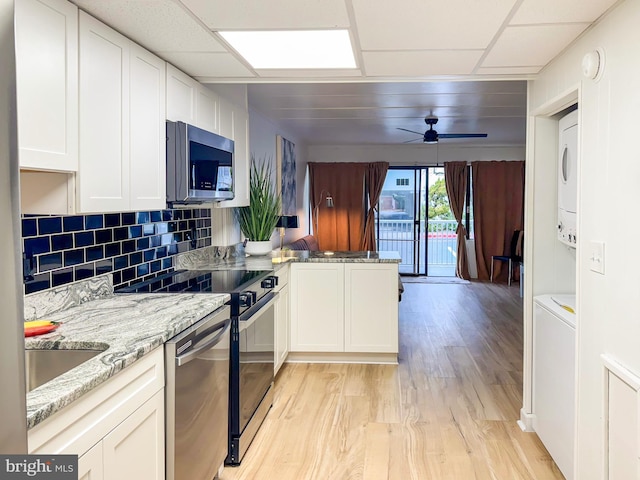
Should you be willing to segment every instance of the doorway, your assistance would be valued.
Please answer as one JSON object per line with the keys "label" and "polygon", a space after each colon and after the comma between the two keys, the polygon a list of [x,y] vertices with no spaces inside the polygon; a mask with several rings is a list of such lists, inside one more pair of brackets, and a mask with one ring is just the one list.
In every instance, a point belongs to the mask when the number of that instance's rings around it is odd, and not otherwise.
{"label": "doorway", "polygon": [[401,259],[399,270],[402,275],[455,276],[455,270],[457,249],[456,223],[450,209],[444,181],[444,167],[389,167],[379,202],[376,222],[378,250],[395,251],[399,252]]}

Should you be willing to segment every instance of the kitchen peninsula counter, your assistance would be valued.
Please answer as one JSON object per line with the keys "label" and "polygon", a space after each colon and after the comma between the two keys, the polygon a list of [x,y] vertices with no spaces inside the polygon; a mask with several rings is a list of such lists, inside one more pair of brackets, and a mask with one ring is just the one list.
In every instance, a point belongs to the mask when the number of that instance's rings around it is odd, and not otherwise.
{"label": "kitchen peninsula counter", "polygon": [[[166,341],[225,304],[231,297],[227,294],[179,293],[175,294],[114,294],[112,288],[106,288],[107,295],[40,317],[62,323],[56,330],[48,334],[24,339],[27,349],[94,349],[105,350],[90,360],[27,393],[27,427],[30,429],[107,380],[151,351],[163,345]],[[52,303],[63,295],[59,294],[43,300]],[[43,308],[30,307],[41,312]],[[30,308],[28,299],[26,309]]]}
{"label": "kitchen peninsula counter", "polygon": [[343,362],[396,364],[398,351],[398,303],[402,288],[398,273],[398,265],[401,259],[398,252],[340,251],[333,252],[298,250],[275,251],[266,256],[246,256],[240,247],[213,247],[178,255],[175,268],[193,270],[238,269],[255,270],[275,270],[285,294],[286,320],[276,327],[277,333],[282,328],[290,350],[281,354],[281,361],[306,362]]}
{"label": "kitchen peninsula counter", "polygon": [[393,263],[398,264],[401,260],[399,253],[394,251],[382,251],[378,252],[368,251],[338,251],[334,252],[322,251],[310,251],[292,250],[276,251],[264,256],[247,256],[240,252],[236,254],[216,257],[213,250],[204,249],[182,254],[178,260],[177,267],[191,270],[230,269],[269,270],[288,263]]}

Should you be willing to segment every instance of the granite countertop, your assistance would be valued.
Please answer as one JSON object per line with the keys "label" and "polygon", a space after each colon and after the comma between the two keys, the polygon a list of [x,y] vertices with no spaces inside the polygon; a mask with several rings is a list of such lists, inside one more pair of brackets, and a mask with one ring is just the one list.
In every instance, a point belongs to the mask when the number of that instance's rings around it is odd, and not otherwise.
{"label": "granite countertop", "polygon": [[90,299],[84,303],[46,315],[46,319],[63,323],[53,333],[25,339],[26,349],[105,349],[102,353],[73,369],[36,388],[27,394],[27,428],[30,429],[154,349],[161,346],[169,339],[223,305],[231,297],[227,294],[179,293],[174,294],[112,294],[96,299]]}
{"label": "granite countertop", "polygon": [[202,249],[202,251],[198,250],[181,255],[178,264],[178,268],[194,270],[236,269],[263,270],[277,269],[283,264],[295,262],[324,263],[400,263],[401,259],[400,254],[394,251],[382,251],[378,252],[364,251],[337,251],[333,252],[317,251],[277,250],[268,255],[262,256],[247,256],[240,252],[227,256],[217,257]]}

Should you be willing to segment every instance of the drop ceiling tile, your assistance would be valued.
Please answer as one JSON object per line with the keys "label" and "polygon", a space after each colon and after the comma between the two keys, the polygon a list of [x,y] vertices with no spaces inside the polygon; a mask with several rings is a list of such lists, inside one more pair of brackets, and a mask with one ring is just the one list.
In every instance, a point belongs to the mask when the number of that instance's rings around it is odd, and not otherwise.
{"label": "drop ceiling tile", "polygon": [[509,25],[536,24],[563,23],[576,23],[593,22],[601,15],[617,2],[615,0],[524,0],[511,20]]}
{"label": "drop ceiling tile", "polygon": [[182,50],[181,51],[201,52],[205,51],[216,52],[227,52],[226,48],[216,39],[214,35],[178,4],[170,0],[150,0],[144,1],[122,0],[113,0],[102,2],[91,0],[76,0],[75,3],[85,11],[153,52]]}
{"label": "drop ceiling tile", "polygon": [[414,77],[422,77],[434,75],[460,75],[471,74],[483,52],[480,50],[433,51],[372,52],[363,52],[365,70],[368,76],[388,76],[399,77],[403,76]]}
{"label": "drop ceiling tile", "polygon": [[565,24],[561,25],[550,25],[507,27],[500,36],[497,41],[484,60],[481,67],[517,67],[546,65],[568,45],[586,28],[589,24]]}
{"label": "drop ceiling tile", "polygon": [[477,69],[476,73],[482,75],[529,75],[538,73],[544,66],[525,66],[523,67],[485,67]]}
{"label": "drop ceiling tile", "polygon": [[487,47],[515,4],[515,0],[494,0],[490,1],[464,0],[431,1],[419,0],[405,0],[392,2],[387,0],[352,0],[360,43],[363,50],[409,50],[432,49],[474,49]]}
{"label": "drop ceiling tile", "polygon": [[262,0],[182,0],[183,4],[197,16],[212,30],[255,29],[297,29],[349,27],[349,20],[344,0],[280,0],[276,2],[270,2]]}
{"label": "drop ceiling tile", "polygon": [[159,55],[189,75],[195,77],[255,77],[255,74],[234,57],[233,55],[226,53],[178,52],[160,52]]}

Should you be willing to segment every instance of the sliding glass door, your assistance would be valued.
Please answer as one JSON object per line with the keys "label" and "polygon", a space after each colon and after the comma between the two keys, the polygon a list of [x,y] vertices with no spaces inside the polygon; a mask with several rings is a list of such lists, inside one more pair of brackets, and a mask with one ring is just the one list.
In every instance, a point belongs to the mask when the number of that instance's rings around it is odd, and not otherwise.
{"label": "sliding glass door", "polygon": [[398,251],[402,258],[399,268],[402,275],[455,276],[456,246],[455,221],[450,211],[444,183],[444,167],[419,167],[397,168],[391,167],[388,171],[379,202],[377,221],[378,250]]}

